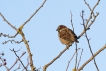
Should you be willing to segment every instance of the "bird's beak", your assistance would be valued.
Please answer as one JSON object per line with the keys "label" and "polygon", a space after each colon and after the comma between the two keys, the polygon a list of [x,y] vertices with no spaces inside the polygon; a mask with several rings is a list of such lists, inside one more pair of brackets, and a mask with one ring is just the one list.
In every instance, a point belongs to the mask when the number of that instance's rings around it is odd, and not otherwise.
{"label": "bird's beak", "polygon": [[55,30],[58,31],[58,28]]}

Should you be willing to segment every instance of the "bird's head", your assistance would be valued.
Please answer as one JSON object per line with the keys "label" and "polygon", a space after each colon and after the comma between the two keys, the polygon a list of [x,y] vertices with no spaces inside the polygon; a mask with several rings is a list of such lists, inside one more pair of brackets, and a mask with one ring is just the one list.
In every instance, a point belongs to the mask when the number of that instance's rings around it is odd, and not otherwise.
{"label": "bird's head", "polygon": [[60,30],[67,27],[63,25],[59,25],[56,30],[56,31],[60,32],[58,31],[62,31]]}

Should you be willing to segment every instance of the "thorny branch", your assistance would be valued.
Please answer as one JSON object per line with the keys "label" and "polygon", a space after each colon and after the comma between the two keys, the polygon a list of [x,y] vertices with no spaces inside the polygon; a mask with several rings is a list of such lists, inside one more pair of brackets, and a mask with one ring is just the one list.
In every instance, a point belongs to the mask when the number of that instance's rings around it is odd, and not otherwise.
{"label": "thorny branch", "polygon": [[86,61],[78,70],[79,71],[83,70],[84,67],[92,60],[102,51],[106,48],[106,45],[104,46],[100,49],[92,56],[91,57],[91,58]]}

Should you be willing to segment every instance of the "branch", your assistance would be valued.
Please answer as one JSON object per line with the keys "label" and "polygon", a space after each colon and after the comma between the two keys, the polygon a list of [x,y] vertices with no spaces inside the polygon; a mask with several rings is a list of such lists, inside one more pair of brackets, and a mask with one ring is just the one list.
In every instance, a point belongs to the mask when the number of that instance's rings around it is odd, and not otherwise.
{"label": "branch", "polygon": [[62,55],[69,47],[70,46],[66,46],[66,48],[61,52],[59,52],[61,53],[57,56],[50,62],[43,67],[43,71],[46,71],[47,67],[49,66]]}
{"label": "branch", "polygon": [[3,65],[7,70],[8,71],[9,71],[9,69],[6,65],[7,63],[3,61],[1,57],[0,58],[1,62],[2,60]]}
{"label": "branch", "polygon": [[44,0],[44,1],[38,9],[32,14],[28,20],[23,23],[23,27],[27,22],[29,22],[34,15],[42,8],[46,1],[47,0]]}
{"label": "branch", "polygon": [[19,66],[13,71],[19,70],[21,66],[20,63]]}
{"label": "branch", "polygon": [[[90,27],[93,23],[99,14],[100,13],[96,13],[96,16],[94,18],[91,22],[86,29],[89,29]],[[78,40],[87,30],[85,31],[84,29],[83,32],[78,36]]]}
{"label": "branch", "polygon": [[[26,68],[27,70],[29,63],[29,58],[28,60],[29,56],[27,59],[27,63]],[[21,70],[24,71],[24,70],[25,69]]]}
{"label": "branch", "polygon": [[[87,40],[90,51],[93,57],[93,52],[91,48],[90,42],[87,36],[87,33],[85,31],[85,36]],[[97,71],[99,71],[99,69],[96,63],[95,57],[94,59],[94,63],[96,67]]]}
{"label": "branch", "polygon": [[[14,52],[18,59],[16,60],[19,60],[22,65],[25,69],[27,71],[27,70],[23,63],[20,59],[20,57],[15,53],[18,52],[14,50],[14,47],[13,50],[10,50]],[[23,53],[22,57],[26,52],[23,52],[22,55]]]}
{"label": "branch", "polygon": [[[97,11],[96,14],[90,24],[88,25],[89,22],[92,16],[93,12],[96,7],[99,4],[100,0],[98,0],[98,1],[92,9],[90,8],[91,9],[90,11],[91,11],[89,18],[87,19],[87,21],[86,21],[86,29],[89,29],[91,25],[93,24],[94,21],[94,22],[98,15],[100,14]],[[83,32],[78,36],[78,40],[87,30],[85,31],[84,29]],[[84,0],[85,1],[85,0]],[[86,3],[85,4],[86,4]],[[89,6],[90,7],[90,6]]]}
{"label": "branch", "polygon": [[74,32],[74,28],[72,20],[72,16],[73,16],[71,11],[70,10],[71,17],[71,21],[70,19],[72,27],[72,28]]}
{"label": "branch", "polygon": [[16,35],[15,36],[18,34],[20,34],[22,37],[22,39],[26,46],[27,50],[29,56],[30,62],[31,71],[33,71],[37,68],[33,65],[32,55],[30,49],[30,48],[27,41],[26,40],[23,32],[22,31],[23,28],[26,23],[31,20],[31,19],[41,8],[41,6],[42,8],[46,1],[47,0],[45,0],[44,1],[40,7],[33,13],[35,14],[32,14],[30,18],[23,24],[17,29],[9,23],[1,13],[0,14],[6,23],[11,26],[11,27],[17,31]]}
{"label": "branch", "polygon": [[9,35],[1,33],[0,34],[0,38],[2,36],[10,38],[15,38],[17,34],[13,35],[15,36],[11,36],[8,34]]}
{"label": "branch", "polygon": [[[68,62],[67,69],[66,67],[66,71],[68,71],[68,68],[70,63],[74,56],[77,52],[75,50],[75,52],[71,58]],[[78,48],[77,51],[81,49],[79,48]]]}
{"label": "branch", "polygon": [[[87,35],[86,31],[86,27],[84,22],[84,18],[83,17],[84,11],[82,11],[82,16],[81,16],[83,23],[84,24],[82,24],[85,30],[85,36],[87,40],[90,51],[93,57],[93,52],[91,48],[90,42]],[[96,63],[95,58],[94,59],[94,63],[96,67],[97,71],[99,71],[99,69]]]}
{"label": "branch", "polygon": [[9,69],[10,71],[12,69],[21,58],[26,52],[23,52],[21,55],[14,63]]}
{"label": "branch", "polygon": [[9,40],[4,42],[1,44],[6,44],[7,42],[11,42],[13,45],[13,42],[19,44],[22,42],[23,42],[23,40],[19,41],[11,40]]}
{"label": "branch", "polygon": [[77,70],[79,71],[83,70],[83,69],[90,61],[94,59],[94,57],[95,57],[102,51],[106,48],[106,45],[104,46],[100,49],[89,59]]}
{"label": "branch", "polygon": [[81,60],[82,52],[83,54],[83,49],[82,49],[80,57],[77,68],[77,71]]}
{"label": "branch", "polygon": [[97,5],[99,4],[100,0],[98,0],[94,7],[91,9],[89,5],[86,1],[87,0],[84,0],[85,4],[87,5],[91,12],[91,15],[90,15],[88,20],[86,22],[86,27],[87,27],[89,22],[92,17],[92,13],[95,18],[94,12],[93,12]]}
{"label": "branch", "polygon": [[33,13],[35,14],[32,14],[30,18],[19,27],[17,31],[22,37],[24,43],[25,43],[27,50],[27,51],[29,55],[30,63],[31,71],[33,71],[37,68],[33,65],[32,55],[30,49],[30,48],[27,41],[26,40],[23,32],[22,31],[23,28],[26,23],[31,20],[31,19],[41,8],[41,6],[42,8],[46,1],[47,0],[45,0],[44,1],[40,7]]}
{"label": "branch", "polygon": [[[75,43],[76,49],[76,57],[75,68],[77,67],[77,59],[78,55],[77,50],[77,43]],[[73,31],[74,33],[74,28],[72,20],[72,16],[73,16],[71,11],[70,10],[71,16],[71,23]]]}
{"label": "branch", "polygon": [[4,16],[3,16],[1,12],[0,14],[4,21],[14,29],[17,30],[12,24],[8,22]]}

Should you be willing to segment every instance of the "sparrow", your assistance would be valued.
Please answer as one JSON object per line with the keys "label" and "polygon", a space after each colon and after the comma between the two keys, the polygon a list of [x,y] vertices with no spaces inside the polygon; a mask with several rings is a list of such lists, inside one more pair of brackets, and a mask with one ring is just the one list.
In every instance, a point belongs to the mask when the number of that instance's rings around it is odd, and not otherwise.
{"label": "sparrow", "polygon": [[79,40],[78,42],[77,37],[75,33],[70,29],[63,25],[59,25],[56,30],[57,32],[58,30],[58,36],[60,40],[61,43],[67,45],[65,46],[70,46],[75,42],[79,43]]}

